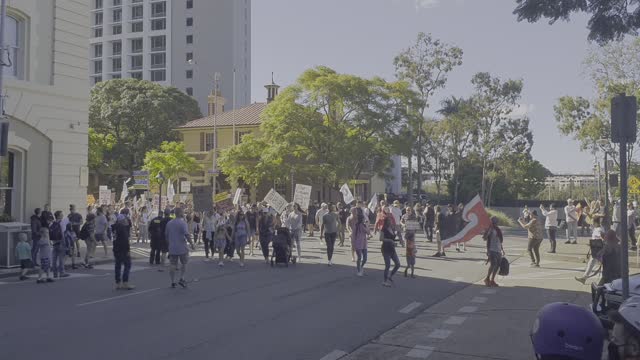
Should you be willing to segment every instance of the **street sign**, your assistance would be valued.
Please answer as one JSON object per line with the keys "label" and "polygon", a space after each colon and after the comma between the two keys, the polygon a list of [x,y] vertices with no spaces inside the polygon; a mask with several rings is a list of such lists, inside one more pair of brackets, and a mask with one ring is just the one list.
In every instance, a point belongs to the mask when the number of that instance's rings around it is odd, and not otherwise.
{"label": "street sign", "polygon": [[631,176],[628,181],[629,190],[628,188],[628,190],[630,194],[640,194],[640,179],[634,176]]}
{"label": "street sign", "polygon": [[143,170],[139,170],[137,171],[133,171],[132,175],[133,175],[134,182],[133,189],[140,190],[148,190],[149,186],[149,171]]}
{"label": "street sign", "polygon": [[208,174],[214,175],[218,175],[220,172],[220,171],[216,169],[217,170],[210,170],[212,169],[208,170]]}

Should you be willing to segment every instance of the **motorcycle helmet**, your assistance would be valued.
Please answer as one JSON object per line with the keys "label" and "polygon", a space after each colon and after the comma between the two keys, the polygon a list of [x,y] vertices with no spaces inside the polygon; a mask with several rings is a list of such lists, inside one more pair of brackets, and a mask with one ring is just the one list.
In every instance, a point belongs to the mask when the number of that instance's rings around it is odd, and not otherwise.
{"label": "motorcycle helmet", "polygon": [[[617,345],[621,345],[624,349],[623,353],[627,356],[634,358],[640,357],[640,296],[635,296],[626,300],[620,307],[617,312],[618,313],[615,320],[620,320],[623,326],[624,330],[623,336],[617,336],[622,338],[622,343]],[[616,330],[617,326],[614,326],[614,330]]]}
{"label": "motorcycle helmet", "polygon": [[542,360],[552,359],[557,360],[601,360],[605,336],[605,331],[596,315],[589,311],[577,305],[565,303],[552,303],[544,306],[538,313],[531,332],[531,338],[537,359]]}

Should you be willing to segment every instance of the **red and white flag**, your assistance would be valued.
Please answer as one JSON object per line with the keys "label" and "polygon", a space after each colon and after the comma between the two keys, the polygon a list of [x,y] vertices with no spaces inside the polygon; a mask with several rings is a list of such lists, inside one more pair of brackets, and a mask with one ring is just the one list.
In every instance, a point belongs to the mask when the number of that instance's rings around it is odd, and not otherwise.
{"label": "red and white flag", "polygon": [[484,207],[481,199],[479,195],[478,195],[470,201],[464,208],[462,215],[463,220],[466,224],[463,229],[453,236],[442,241],[443,248],[445,248],[457,243],[464,243],[470,241],[476,236],[483,234],[486,229],[490,226],[491,222],[490,218]]}

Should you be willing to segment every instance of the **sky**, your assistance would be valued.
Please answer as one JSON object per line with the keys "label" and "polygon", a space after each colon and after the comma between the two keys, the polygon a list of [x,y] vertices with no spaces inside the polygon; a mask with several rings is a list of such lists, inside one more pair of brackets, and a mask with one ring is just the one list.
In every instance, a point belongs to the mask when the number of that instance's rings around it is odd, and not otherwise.
{"label": "sky", "polygon": [[589,154],[581,151],[577,142],[559,133],[552,109],[558,98],[565,95],[591,97],[594,93],[593,86],[584,69],[583,61],[591,45],[587,40],[587,15],[576,15],[571,22],[558,22],[551,26],[544,19],[538,23],[518,22],[512,12],[515,7],[514,0],[252,0],[252,101],[265,102],[266,92],[263,86],[271,82],[271,73],[275,72],[275,82],[284,87],[293,84],[298,76],[306,69],[320,65],[328,66],[339,72],[366,77],[378,76],[394,81],[393,57],[411,45],[419,32],[431,33],[433,37],[464,49],[463,65],[451,72],[446,88],[439,90],[430,103],[430,113],[438,110],[441,99],[454,95],[458,97],[471,95],[471,77],[478,72],[488,72],[503,79],[522,79],[525,85],[518,112],[529,116],[534,137],[532,156],[554,173],[589,173],[593,167],[593,157]]}

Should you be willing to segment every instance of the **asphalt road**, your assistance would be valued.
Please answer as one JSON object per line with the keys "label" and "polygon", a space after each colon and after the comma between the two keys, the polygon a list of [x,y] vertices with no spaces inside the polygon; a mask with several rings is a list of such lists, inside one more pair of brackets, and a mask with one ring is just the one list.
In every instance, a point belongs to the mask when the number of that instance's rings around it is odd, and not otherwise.
{"label": "asphalt road", "polygon": [[[240,268],[236,260],[219,269],[216,262],[204,262],[202,250],[195,252],[189,264],[187,277],[190,281],[188,289],[170,289],[168,272],[160,272],[141,261],[135,262],[131,280],[138,288],[127,292],[113,290],[113,272],[110,265],[75,272],[72,277],[49,284],[36,284],[34,280],[23,282],[8,278],[0,282],[0,359],[182,359],[289,359],[330,360],[352,351],[406,320],[484,277],[484,243],[476,239],[464,254],[450,250],[446,259],[430,258],[436,247],[418,236],[417,279],[404,278],[401,271],[396,275],[394,288],[381,287],[383,263],[378,241],[370,240],[368,268],[364,277],[356,277],[348,248],[337,247],[332,268],[327,266],[325,253],[317,238],[303,240],[303,262],[294,266],[271,268],[256,256],[248,260],[246,267]],[[520,255],[525,246],[524,240],[507,242],[508,253]],[[398,247],[401,263],[405,264],[404,249]]]}

